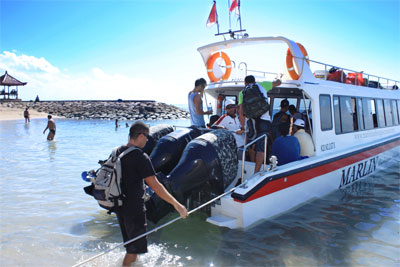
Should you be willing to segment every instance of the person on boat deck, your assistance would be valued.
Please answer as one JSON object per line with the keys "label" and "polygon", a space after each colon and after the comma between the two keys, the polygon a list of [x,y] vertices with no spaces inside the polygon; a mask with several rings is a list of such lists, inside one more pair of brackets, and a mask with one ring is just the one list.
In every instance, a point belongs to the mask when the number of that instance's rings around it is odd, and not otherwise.
{"label": "person on boat deck", "polygon": [[292,130],[293,132],[293,136],[297,138],[299,142],[300,146],[300,155],[303,157],[309,157],[314,156],[315,153],[314,144],[310,135],[306,132],[305,131],[304,126],[305,128],[305,121],[301,119],[297,119],[293,124]]}
{"label": "person on boat deck", "polygon": [[47,129],[49,129],[49,134],[48,132],[47,140],[51,141],[52,140],[54,139],[56,132],[56,124],[54,120],[52,119],[52,115],[48,115],[48,122],[47,126],[43,132],[44,135]]}
{"label": "person on boat deck", "polygon": [[[271,128],[271,119],[268,111],[259,117],[260,118],[255,119],[255,125],[257,134],[257,138],[265,134],[269,135]],[[264,157],[264,146],[265,138],[262,138],[256,142],[255,150],[256,152],[255,161],[255,165],[254,174],[260,170]],[[263,87],[257,84],[260,91],[267,100],[267,91],[271,90],[272,88],[280,85],[281,81],[278,79],[272,82],[263,82]],[[242,105],[243,101],[243,89],[239,94],[239,99],[238,104],[240,105],[239,110],[240,117],[241,129],[244,129],[245,119],[243,107]],[[252,74],[245,77],[244,82],[245,86],[256,84],[255,78]]]}
{"label": "person on boat deck", "polygon": [[297,119],[303,119],[303,115],[299,112],[297,110],[295,106],[293,105],[289,105],[288,109],[290,114],[294,121]]}
{"label": "person on boat deck", "polygon": [[188,97],[188,105],[190,114],[191,126],[205,128],[204,114],[205,115],[212,114],[212,111],[203,111],[203,106],[202,99],[204,92],[204,90],[207,84],[206,80],[204,78],[200,78],[195,81],[195,88],[191,91],[189,92]]}
{"label": "person on boat deck", "polygon": [[236,113],[236,108],[235,101],[231,99],[228,99],[225,104],[225,108],[227,112],[227,113],[220,117],[212,126],[214,126],[217,128],[221,128],[226,129],[232,132],[235,138],[238,149],[239,156],[240,160],[242,155],[239,151],[243,151],[244,141],[244,129],[241,129],[241,125],[239,119],[239,118]]}
{"label": "person on boat deck", "polygon": [[271,154],[276,156],[278,161],[278,166],[302,159],[300,155],[300,145],[296,137],[289,135],[290,121],[283,123],[281,123],[278,127],[280,135],[273,143],[272,147]]}
{"label": "person on boat deck", "polygon": [[287,122],[290,122],[290,117],[287,113],[289,105],[289,101],[287,99],[283,99],[280,104],[280,108],[281,107],[280,111],[273,116],[272,125],[272,136],[274,140],[280,136],[281,136],[279,129],[279,125],[283,124]]}
{"label": "person on boat deck", "polygon": [[[207,128],[213,128],[214,122],[215,123],[220,117],[220,116],[215,114],[211,116],[210,117],[208,125],[207,123]],[[214,128],[218,128],[216,127],[215,127]]]}
{"label": "person on boat deck", "polygon": [[[146,232],[146,218],[144,198],[145,192],[145,186],[144,182],[161,198],[172,205],[182,218],[186,218],[188,214],[187,209],[175,199],[156,178],[153,166],[148,155],[142,150],[148,140],[149,132],[149,127],[140,121],[135,123],[130,127],[129,136],[129,140],[127,144],[118,148],[117,153],[118,154],[133,146],[137,147],[122,158],[121,161],[122,174],[121,187],[122,191],[125,196],[122,206],[116,212],[124,243]],[[147,243],[146,236],[129,244],[125,245],[126,250],[126,254],[123,260],[122,266],[130,266],[137,258],[137,254],[147,253]]]}

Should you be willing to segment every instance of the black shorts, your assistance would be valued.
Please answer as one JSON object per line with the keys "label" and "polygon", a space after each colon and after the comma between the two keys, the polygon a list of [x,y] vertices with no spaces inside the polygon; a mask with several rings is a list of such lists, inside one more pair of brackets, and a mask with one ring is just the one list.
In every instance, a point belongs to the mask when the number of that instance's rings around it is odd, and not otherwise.
{"label": "black shorts", "polygon": [[[147,226],[145,213],[138,215],[139,216],[126,215],[122,212],[118,212],[117,215],[118,220],[123,238],[124,243],[146,232],[146,226]],[[147,253],[147,238],[143,237],[138,240],[126,245],[125,244],[126,252],[130,254],[138,254]]]}
{"label": "black shorts", "polygon": [[[257,134],[257,138],[262,135],[267,134],[269,134],[269,132],[271,128],[271,123],[272,122],[261,119],[256,119],[256,126]],[[265,138],[262,138],[256,142],[255,152],[264,152],[264,150]]]}

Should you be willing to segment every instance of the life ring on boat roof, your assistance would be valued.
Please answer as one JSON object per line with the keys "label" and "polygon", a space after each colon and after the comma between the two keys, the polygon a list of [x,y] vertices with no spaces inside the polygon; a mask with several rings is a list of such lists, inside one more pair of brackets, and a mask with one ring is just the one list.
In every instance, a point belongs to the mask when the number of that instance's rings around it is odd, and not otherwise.
{"label": "life ring on boat roof", "polygon": [[[232,69],[231,61],[227,54],[223,52],[218,52],[211,55],[207,62],[207,70],[208,78],[209,76],[211,82],[216,82],[220,80],[227,80],[229,77],[231,73]],[[224,61],[226,66],[226,70],[224,74],[221,78],[217,78],[214,73],[213,71],[214,69],[214,64],[218,58],[220,58],[221,57]]]}
{"label": "life ring on boat roof", "polygon": [[[293,80],[298,80],[300,76],[296,71],[294,67],[293,60],[293,56],[289,48],[288,48],[287,52],[286,61],[286,65],[288,72],[290,76]],[[297,43],[308,65],[309,63],[308,56],[307,52],[303,46],[299,43]]]}

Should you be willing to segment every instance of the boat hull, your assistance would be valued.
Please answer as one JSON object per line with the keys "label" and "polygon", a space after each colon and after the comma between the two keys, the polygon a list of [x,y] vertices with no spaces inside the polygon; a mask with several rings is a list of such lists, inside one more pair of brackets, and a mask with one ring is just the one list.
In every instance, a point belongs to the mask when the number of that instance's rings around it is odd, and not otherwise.
{"label": "boat hull", "polygon": [[220,205],[214,206],[211,210],[211,216],[207,221],[214,224],[231,228],[247,228],[264,220],[271,218],[295,208],[316,198],[320,198],[338,189],[344,188],[385,168],[391,167],[390,158],[400,156],[400,137],[392,139],[346,154],[333,156],[327,159],[323,158],[319,162],[311,158],[304,161],[310,162],[304,166],[296,167],[301,162],[294,162],[286,165],[284,171],[277,174],[272,171],[256,174],[231,194],[221,200]]}

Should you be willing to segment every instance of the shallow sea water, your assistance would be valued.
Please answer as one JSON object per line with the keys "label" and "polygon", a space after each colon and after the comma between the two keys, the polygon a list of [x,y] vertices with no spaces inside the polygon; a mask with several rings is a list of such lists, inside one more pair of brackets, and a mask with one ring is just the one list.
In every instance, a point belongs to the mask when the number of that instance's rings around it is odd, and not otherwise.
{"label": "shallow sea water", "polygon": [[[29,125],[22,120],[0,121],[0,223],[1,238],[0,245],[0,266],[70,266],[120,244],[122,239],[116,218],[107,214],[92,198],[84,193],[82,188],[88,184],[80,179],[82,171],[97,168],[99,159],[106,159],[113,147],[127,142],[128,128],[122,127],[115,131],[114,121],[57,119],[57,133],[55,141],[48,142],[42,133],[47,123],[47,119],[33,119]],[[400,266],[400,156],[386,159],[393,163],[392,168],[381,171],[342,190],[338,190],[323,198],[314,200],[297,209],[257,225],[246,231],[220,228],[205,222],[206,216],[203,212],[195,213],[185,220],[181,220],[148,236],[149,252],[139,258],[136,266],[353,266]],[[120,266],[124,255],[124,248],[118,248],[85,266]],[[151,121],[150,124],[162,123],[185,126],[190,123],[186,120],[174,121]],[[178,214],[171,214],[157,225],[175,218]],[[156,227],[150,223],[148,229]]]}

